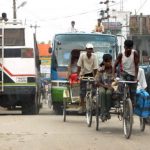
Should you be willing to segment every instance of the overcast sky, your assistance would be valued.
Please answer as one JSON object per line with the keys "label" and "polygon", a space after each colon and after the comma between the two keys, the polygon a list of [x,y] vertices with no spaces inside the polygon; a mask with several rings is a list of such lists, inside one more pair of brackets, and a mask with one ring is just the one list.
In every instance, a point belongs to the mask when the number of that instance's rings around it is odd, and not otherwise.
{"label": "overcast sky", "polygon": [[[33,25],[37,24],[39,26],[37,29],[37,37],[39,42],[43,41],[47,42],[47,41],[52,39],[52,37],[55,33],[67,31],[70,25],[71,20],[75,20],[76,24],[76,28],[79,30],[85,31],[89,31],[90,32],[94,27],[96,23],[96,21],[99,16],[99,10],[107,8],[105,7],[107,6],[103,4],[99,4],[100,1],[106,1],[104,0],[16,0],[16,5],[18,6],[24,1],[28,2],[24,5],[25,6],[18,9],[17,10],[17,18],[27,22],[26,23],[29,25]],[[150,10],[149,8],[150,4],[150,0],[123,0],[123,9],[125,11],[129,11],[133,14],[137,13],[138,15],[142,12],[145,16],[146,15],[150,14]],[[13,18],[13,0],[0,0],[0,13],[5,12],[8,14],[9,19]],[[122,7],[121,2],[122,0],[114,0],[115,2],[116,3],[109,2],[110,10],[115,9],[119,12]]]}

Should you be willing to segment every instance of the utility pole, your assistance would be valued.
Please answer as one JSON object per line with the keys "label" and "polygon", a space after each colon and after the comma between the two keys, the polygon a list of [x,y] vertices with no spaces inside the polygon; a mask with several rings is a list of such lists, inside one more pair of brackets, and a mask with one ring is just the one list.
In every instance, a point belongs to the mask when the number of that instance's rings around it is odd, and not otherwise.
{"label": "utility pole", "polygon": [[13,0],[13,19],[15,20],[17,18],[16,11],[16,0]]}
{"label": "utility pole", "polygon": [[123,0],[120,0],[120,11],[123,11]]}
{"label": "utility pole", "polygon": [[23,1],[17,8],[16,4],[16,0],[13,0],[13,19],[16,20],[17,18],[17,9],[22,8],[20,7],[24,7],[24,4],[25,6],[27,2],[25,1]]}
{"label": "utility pole", "polygon": [[41,27],[36,24],[34,25],[30,25],[31,28],[34,28],[35,37],[36,36],[36,32],[38,27]]}
{"label": "utility pole", "polygon": [[107,18],[108,20],[107,19],[108,25],[108,32],[109,30],[109,16],[110,18],[109,13],[109,2],[111,1],[108,0],[105,2],[106,4]]}
{"label": "utility pole", "polygon": [[[107,19],[107,22],[108,26],[107,24],[108,30],[107,28],[108,32],[110,32],[109,29],[110,29],[109,22],[110,15],[109,14],[110,9],[109,8],[109,4],[110,2],[115,3],[115,1],[111,0],[113,1],[107,0],[103,2],[101,0],[100,4],[105,4],[106,6],[106,11],[105,9],[104,12],[108,15],[105,17],[103,17],[103,19]],[[102,12],[103,12],[103,10],[101,11]]]}

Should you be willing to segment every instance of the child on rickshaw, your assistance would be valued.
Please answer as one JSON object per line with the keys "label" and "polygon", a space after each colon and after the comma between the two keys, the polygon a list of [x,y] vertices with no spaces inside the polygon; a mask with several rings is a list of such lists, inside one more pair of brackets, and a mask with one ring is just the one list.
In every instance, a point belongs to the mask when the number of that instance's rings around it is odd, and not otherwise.
{"label": "child on rickshaw", "polygon": [[101,117],[102,121],[104,121],[111,118],[109,111],[111,107],[111,98],[113,90],[112,85],[111,87],[113,75],[112,68],[113,70],[112,63],[112,56],[109,54],[104,54],[103,57],[103,61],[100,65],[100,67],[98,71],[97,70],[96,79],[96,83],[99,88],[99,103],[101,103]]}

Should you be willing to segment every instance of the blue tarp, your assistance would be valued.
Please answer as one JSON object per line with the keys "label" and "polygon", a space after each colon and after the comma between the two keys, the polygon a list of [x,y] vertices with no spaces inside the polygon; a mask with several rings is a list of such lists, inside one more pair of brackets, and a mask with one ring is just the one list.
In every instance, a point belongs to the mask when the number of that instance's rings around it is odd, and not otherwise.
{"label": "blue tarp", "polygon": [[148,92],[144,90],[140,89],[141,90],[137,90],[136,93],[136,102],[134,110],[134,113],[139,116],[145,118],[150,117],[150,96]]}

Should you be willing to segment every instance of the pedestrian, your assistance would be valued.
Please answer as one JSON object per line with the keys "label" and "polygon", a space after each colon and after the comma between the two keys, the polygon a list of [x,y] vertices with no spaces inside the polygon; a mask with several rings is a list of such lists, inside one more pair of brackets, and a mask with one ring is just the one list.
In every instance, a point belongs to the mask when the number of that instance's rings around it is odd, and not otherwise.
{"label": "pedestrian", "polygon": [[[89,77],[94,77],[96,75],[98,67],[98,61],[96,56],[93,52],[93,48],[94,48],[92,44],[91,43],[87,43],[86,46],[86,51],[85,53],[81,53],[79,59],[77,63],[77,74],[78,78],[80,74],[80,76]],[[84,110],[84,99],[86,95],[86,81],[82,81],[81,79],[80,84],[80,100],[81,100],[80,104],[81,108],[80,106],[80,111],[78,111],[82,113]]]}

